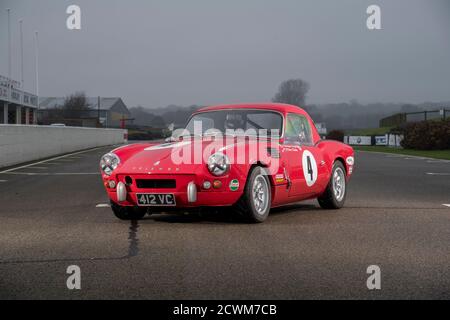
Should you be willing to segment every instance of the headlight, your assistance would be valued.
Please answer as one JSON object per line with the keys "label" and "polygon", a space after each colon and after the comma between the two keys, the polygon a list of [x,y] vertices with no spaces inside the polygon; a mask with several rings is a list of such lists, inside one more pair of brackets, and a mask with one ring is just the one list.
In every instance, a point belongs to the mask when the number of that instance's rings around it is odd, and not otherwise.
{"label": "headlight", "polygon": [[230,163],[229,159],[225,154],[221,153],[218,152],[210,156],[208,160],[207,166],[209,171],[215,176],[219,176],[223,175],[228,172],[230,167]]}
{"label": "headlight", "polygon": [[107,175],[111,175],[112,171],[116,169],[120,162],[120,158],[115,154],[113,153],[109,153],[102,156],[100,163],[101,170]]}

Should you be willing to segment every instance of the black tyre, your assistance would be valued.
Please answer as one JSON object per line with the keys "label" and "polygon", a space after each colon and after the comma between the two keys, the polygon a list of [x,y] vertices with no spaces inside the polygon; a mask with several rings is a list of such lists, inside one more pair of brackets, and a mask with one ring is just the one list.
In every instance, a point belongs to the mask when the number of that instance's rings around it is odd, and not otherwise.
{"label": "black tyre", "polygon": [[146,214],[147,212],[147,208],[131,207],[121,206],[113,202],[111,202],[111,207],[114,214],[118,219],[123,220],[139,220],[143,218]]}
{"label": "black tyre", "polygon": [[259,223],[265,221],[270,211],[271,203],[271,185],[266,170],[260,167],[254,167],[248,176],[243,195],[236,205],[237,211],[249,221],[253,223]]}
{"label": "black tyre", "polygon": [[340,161],[336,161],[333,165],[331,176],[329,183],[325,191],[318,199],[320,206],[325,209],[338,209],[342,208],[345,202],[347,192],[347,188],[346,171],[344,165]]}

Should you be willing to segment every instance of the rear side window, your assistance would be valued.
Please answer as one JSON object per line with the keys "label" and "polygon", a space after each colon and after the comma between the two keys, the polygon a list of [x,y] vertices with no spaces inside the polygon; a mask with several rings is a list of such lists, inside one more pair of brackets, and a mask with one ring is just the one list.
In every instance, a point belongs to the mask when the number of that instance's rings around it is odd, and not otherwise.
{"label": "rear side window", "polygon": [[286,128],[285,137],[287,142],[298,143],[302,145],[312,145],[312,137],[311,128],[309,122],[307,118],[301,115],[293,114],[288,114],[286,120]]}

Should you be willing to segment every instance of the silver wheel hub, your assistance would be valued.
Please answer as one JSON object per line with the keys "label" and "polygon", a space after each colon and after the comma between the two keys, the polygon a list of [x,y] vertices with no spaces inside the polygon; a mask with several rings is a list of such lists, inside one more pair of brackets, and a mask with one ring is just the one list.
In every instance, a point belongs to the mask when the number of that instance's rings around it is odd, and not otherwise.
{"label": "silver wheel hub", "polygon": [[337,201],[341,202],[345,195],[346,187],[345,175],[342,169],[343,168],[337,167],[333,174],[332,182],[334,195]]}
{"label": "silver wheel hub", "polygon": [[268,195],[269,189],[267,181],[264,177],[263,175],[259,175],[255,177],[252,190],[252,198],[254,206],[258,214],[262,215],[266,212],[268,205],[269,197]]}

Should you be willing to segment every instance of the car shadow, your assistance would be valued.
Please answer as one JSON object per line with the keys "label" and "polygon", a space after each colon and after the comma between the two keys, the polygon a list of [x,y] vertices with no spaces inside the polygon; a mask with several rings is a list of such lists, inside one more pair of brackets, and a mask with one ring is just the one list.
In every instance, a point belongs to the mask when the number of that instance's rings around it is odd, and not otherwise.
{"label": "car shadow", "polygon": [[174,223],[222,223],[226,224],[228,223],[232,224],[237,223],[245,223],[245,220],[240,216],[232,211],[231,209],[227,210],[216,210],[204,210],[200,212],[179,213],[167,212],[153,214],[143,220],[152,220],[157,222]]}
{"label": "car shadow", "polygon": [[[203,210],[199,212],[179,213],[165,212],[153,214],[140,221],[145,223],[145,220],[152,220],[156,222],[171,223],[200,223],[209,224],[207,223],[215,224],[219,223],[224,224],[249,224],[249,222],[243,217],[230,208],[220,209]],[[313,204],[305,204],[298,203],[275,208],[271,210],[269,217],[286,215],[295,213],[296,214],[303,212],[308,212],[318,210],[320,209]]]}
{"label": "car shadow", "polygon": [[293,204],[285,205],[280,207],[274,208],[271,210],[270,215],[280,215],[300,211],[304,212],[305,211],[314,211],[319,210],[321,209],[317,206],[313,204],[295,203]]}

